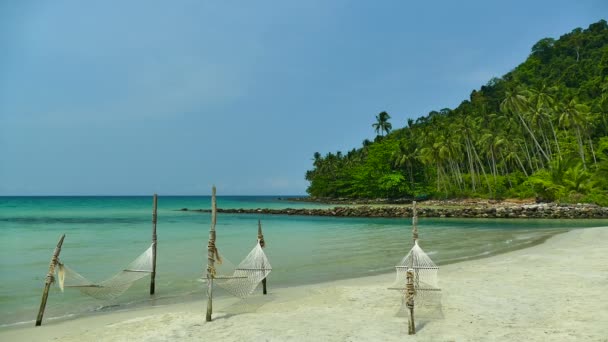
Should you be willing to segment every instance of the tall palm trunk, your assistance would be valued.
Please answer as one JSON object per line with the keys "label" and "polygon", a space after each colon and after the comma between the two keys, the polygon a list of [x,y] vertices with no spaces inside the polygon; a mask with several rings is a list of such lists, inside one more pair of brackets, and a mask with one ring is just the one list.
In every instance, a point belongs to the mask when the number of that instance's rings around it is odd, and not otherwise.
{"label": "tall palm trunk", "polygon": [[524,127],[528,132],[532,138],[537,147],[542,154],[546,159],[548,161],[550,161],[550,159],[540,145],[534,134],[529,127],[522,116],[518,113],[517,114],[517,115],[520,119]]}
{"label": "tall palm trunk", "polygon": [[583,144],[582,137],[580,130],[580,128],[577,124],[576,126],[576,136],[579,149],[579,154],[582,160],[584,170],[587,170],[586,161],[585,157]]}
{"label": "tall palm trunk", "polygon": [[509,175],[506,158],[505,158],[503,153],[501,149],[500,154],[502,161],[502,174],[507,180],[509,184],[509,188],[513,188],[512,182],[511,181]]}
{"label": "tall palm trunk", "polygon": [[470,142],[468,138],[466,138],[465,141],[467,155],[469,163],[470,173],[471,177],[471,181],[472,191],[475,192],[476,190],[475,177],[475,173],[473,159],[472,152],[471,154]]}
{"label": "tall palm trunk", "polygon": [[481,162],[481,160],[474,146],[473,145],[473,150],[479,166],[483,174],[486,181],[486,183],[488,187],[488,191],[492,194],[492,192],[493,192],[490,184],[486,173]]}
{"label": "tall palm trunk", "polygon": [[532,172],[533,171],[535,170],[530,153],[529,152],[527,144],[524,138],[523,140],[524,144],[524,148],[523,149],[520,143],[519,145],[521,150],[522,149],[525,153],[528,164]]}
{"label": "tall palm trunk", "polygon": [[562,160],[562,157],[560,148],[556,133],[556,131],[553,125],[551,120],[550,119],[548,120],[552,131],[555,142],[556,147],[559,159]]}
{"label": "tall palm trunk", "polygon": [[594,162],[594,165],[597,165],[597,161],[596,156],[594,149],[593,144],[591,137],[588,138],[588,139]]}

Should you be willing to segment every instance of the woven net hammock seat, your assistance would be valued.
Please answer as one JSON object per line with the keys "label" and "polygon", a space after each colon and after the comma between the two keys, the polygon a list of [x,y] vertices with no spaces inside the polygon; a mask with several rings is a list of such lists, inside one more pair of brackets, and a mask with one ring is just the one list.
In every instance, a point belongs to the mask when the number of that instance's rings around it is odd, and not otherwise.
{"label": "woven net hammock seat", "polygon": [[113,299],[124,293],[134,282],[147,276],[152,273],[153,267],[152,250],[153,252],[153,244],[124,269],[111,277],[98,283],[90,281],[72,269],[60,262],[57,269],[58,284],[62,291],[66,288],[75,288],[84,294],[88,295],[95,298],[104,300]]}
{"label": "woven net hammock seat", "polygon": [[[266,278],[270,273],[272,268],[264,251],[258,239],[258,242],[246,257],[235,267],[230,264],[225,258],[217,258],[216,263],[216,272],[226,273],[230,274],[232,270],[232,275],[225,275],[215,274],[213,278],[215,284],[222,288],[234,296],[241,298],[245,298],[251,295],[262,280]],[[221,264],[217,261],[222,260]]]}
{"label": "woven net hammock seat", "polygon": [[[414,245],[407,255],[395,266],[396,272],[396,280],[390,289],[399,290],[406,294],[407,288],[407,272],[411,269],[413,276],[414,299],[416,307],[425,306],[430,307],[434,307],[441,304],[441,290],[438,285],[438,272],[439,268],[423,250],[418,244],[416,239]],[[405,295],[401,297],[406,299]]]}

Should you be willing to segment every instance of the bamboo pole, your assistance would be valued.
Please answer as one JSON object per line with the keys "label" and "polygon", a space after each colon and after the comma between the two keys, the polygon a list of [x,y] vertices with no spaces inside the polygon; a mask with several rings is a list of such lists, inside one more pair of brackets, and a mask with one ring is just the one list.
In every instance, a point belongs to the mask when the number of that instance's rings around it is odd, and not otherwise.
{"label": "bamboo pole", "polygon": [[216,188],[214,185],[212,188],[212,203],[211,224],[209,236],[208,251],[207,281],[208,286],[207,290],[207,294],[208,298],[207,304],[206,321],[209,322],[212,320],[212,302],[213,280],[214,275],[215,271],[214,267],[215,255],[217,254],[215,245],[216,235],[215,229],[216,223],[217,208],[216,197]]}
{"label": "bamboo pole", "polygon": [[150,295],[154,295],[155,291],[155,285],[156,267],[157,245],[157,234],[156,230],[157,226],[157,194],[153,194],[153,204],[152,225],[153,229],[152,234],[152,268],[150,288]]}
{"label": "bamboo pole", "polygon": [[41,325],[45,309],[48,297],[48,293],[51,285],[54,281],[55,268],[58,262],[58,258],[61,251],[61,247],[65,237],[64,233],[60,238],[60,239],[55,249],[49,265],[49,270],[45,281],[45,285],[38,314],[35,326],[39,326]]}
{"label": "bamboo pole", "polygon": [[[265,246],[264,235],[263,237],[261,222],[262,221],[258,220],[258,239],[261,247],[264,248]],[[267,280],[265,277],[262,281],[263,291],[263,295],[266,295],[267,293]],[[262,269],[264,270],[265,265],[262,265]]]}

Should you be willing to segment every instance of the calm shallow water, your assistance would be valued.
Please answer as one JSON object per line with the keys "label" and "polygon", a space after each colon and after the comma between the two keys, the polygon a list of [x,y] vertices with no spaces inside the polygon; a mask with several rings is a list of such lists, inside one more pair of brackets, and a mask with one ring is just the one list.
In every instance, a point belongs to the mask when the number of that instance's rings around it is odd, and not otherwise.
{"label": "calm shallow water", "polygon": [[[60,260],[93,281],[102,280],[118,272],[151,244],[151,197],[0,197],[0,326],[32,321],[36,316],[45,277],[52,252],[61,234],[66,234]],[[266,251],[274,270],[268,280],[269,288],[322,282],[389,272],[411,247],[411,219],[386,219],[218,214],[217,245],[221,253],[235,265],[255,246],[257,232],[257,220],[261,218],[267,246]],[[155,298],[151,300],[148,294],[149,278],[144,278],[115,301],[100,301],[89,298],[72,289],[62,293],[53,286],[44,319],[101,310],[113,310],[137,306],[204,298],[204,285],[199,280],[206,265],[206,248],[211,214],[176,211],[181,208],[210,208],[210,197],[159,197],[158,228],[158,260]],[[577,220],[423,219],[419,219],[420,245],[440,264],[499,253],[535,243],[551,235],[574,228],[607,225],[607,220]],[[250,208],[323,207],[323,205],[279,201],[274,197],[226,197],[218,197],[219,208]]]}

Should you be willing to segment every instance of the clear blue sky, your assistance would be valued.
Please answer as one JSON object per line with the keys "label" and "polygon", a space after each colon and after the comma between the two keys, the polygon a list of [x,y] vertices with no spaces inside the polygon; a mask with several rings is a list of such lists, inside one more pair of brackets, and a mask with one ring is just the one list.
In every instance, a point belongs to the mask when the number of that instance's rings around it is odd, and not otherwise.
{"label": "clear blue sky", "polygon": [[387,110],[394,128],[405,126],[406,118],[415,118],[445,107],[453,108],[493,76],[501,76],[526,59],[533,44],[543,37],[557,37],[577,27],[584,27],[608,16],[608,1],[323,1],[48,1],[0,1],[0,195],[48,195],[209,194],[212,183],[218,186],[218,194],[304,194],[307,183],[303,178],[314,152],[344,151],[359,146],[364,139],[374,139],[372,124],[377,113]]}

